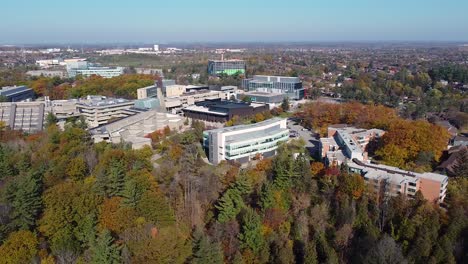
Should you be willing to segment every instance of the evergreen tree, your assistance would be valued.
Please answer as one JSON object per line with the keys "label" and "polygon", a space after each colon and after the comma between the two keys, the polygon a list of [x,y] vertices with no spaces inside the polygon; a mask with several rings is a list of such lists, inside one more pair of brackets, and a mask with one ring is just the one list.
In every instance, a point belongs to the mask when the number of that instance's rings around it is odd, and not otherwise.
{"label": "evergreen tree", "polygon": [[210,241],[209,237],[205,235],[203,231],[197,229],[194,233],[194,244],[193,253],[194,251],[193,263],[198,264],[223,264],[223,256],[221,248],[219,243],[213,242]]}
{"label": "evergreen tree", "polygon": [[9,150],[5,147],[2,145],[0,145],[0,180],[7,177],[11,176],[15,173],[14,172],[13,168],[9,162],[9,157],[11,154]]}
{"label": "evergreen tree", "polygon": [[133,208],[136,207],[136,206],[141,199],[142,196],[145,190],[139,187],[137,181],[134,179],[129,179],[129,180],[125,182],[124,191],[123,189],[122,196],[124,197],[123,202],[123,204]]}
{"label": "evergreen tree", "polygon": [[12,220],[12,224],[15,228],[24,229],[28,229],[34,226],[35,222],[41,211],[42,207],[42,200],[41,196],[42,188],[42,183],[38,175],[30,174],[24,177],[16,184],[10,187],[8,191],[7,198],[11,205],[12,211],[10,216]]}
{"label": "evergreen tree", "polygon": [[453,168],[454,175],[458,177],[468,177],[468,150],[464,149],[459,155],[457,158],[456,163],[456,164]]}
{"label": "evergreen tree", "polygon": [[288,97],[285,97],[282,102],[281,105],[281,107],[285,112],[290,110],[289,101]]}
{"label": "evergreen tree", "polygon": [[264,239],[261,232],[261,219],[259,215],[251,208],[247,208],[242,218],[241,232],[238,237],[241,243],[241,247],[245,249],[251,249],[254,253],[258,253],[261,250],[265,243]]}
{"label": "evergreen tree", "polygon": [[214,206],[219,212],[218,217],[218,221],[222,223],[228,222],[236,217],[240,212],[245,205],[243,200],[243,196],[251,192],[252,187],[248,179],[245,175],[241,175],[238,179],[224,194],[219,200],[218,204]]}
{"label": "evergreen tree", "polygon": [[109,166],[107,170],[107,193],[109,197],[121,195],[124,189],[125,183],[125,170],[124,165],[122,161],[114,158],[115,159],[112,159],[108,166]]}
{"label": "evergreen tree", "polygon": [[121,263],[120,251],[120,247],[113,243],[114,239],[111,234],[108,230],[104,230],[98,237],[91,249],[92,250],[91,263],[96,264],[100,264],[104,263],[109,264],[114,264]]}

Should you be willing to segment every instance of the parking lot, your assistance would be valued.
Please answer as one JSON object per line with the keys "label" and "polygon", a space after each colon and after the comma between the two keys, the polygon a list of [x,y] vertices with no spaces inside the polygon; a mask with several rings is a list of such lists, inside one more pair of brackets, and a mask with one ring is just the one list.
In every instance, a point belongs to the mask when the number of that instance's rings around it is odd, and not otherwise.
{"label": "parking lot", "polygon": [[290,119],[287,120],[287,125],[290,130],[290,134],[293,135],[297,135],[294,137],[290,137],[293,138],[302,138],[306,143],[306,148],[309,152],[312,157],[315,157],[318,153],[319,142],[317,138],[318,135],[312,131],[310,131],[306,129],[302,126],[294,121]]}

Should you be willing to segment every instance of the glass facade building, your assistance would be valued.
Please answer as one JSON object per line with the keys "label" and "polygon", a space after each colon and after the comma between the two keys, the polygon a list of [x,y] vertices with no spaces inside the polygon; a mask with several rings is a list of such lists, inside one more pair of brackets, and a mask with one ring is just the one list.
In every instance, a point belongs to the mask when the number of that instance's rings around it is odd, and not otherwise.
{"label": "glass facade building", "polygon": [[213,76],[218,75],[225,74],[229,75],[240,74],[245,74],[246,68],[246,66],[245,61],[241,60],[209,60],[208,65],[208,74]]}
{"label": "glass facade building", "polygon": [[252,78],[248,79],[244,79],[242,82],[242,86],[246,91],[253,92],[257,92],[285,94],[288,98],[296,100],[300,100],[304,98],[304,89],[301,80],[297,77],[268,76],[256,75]]}

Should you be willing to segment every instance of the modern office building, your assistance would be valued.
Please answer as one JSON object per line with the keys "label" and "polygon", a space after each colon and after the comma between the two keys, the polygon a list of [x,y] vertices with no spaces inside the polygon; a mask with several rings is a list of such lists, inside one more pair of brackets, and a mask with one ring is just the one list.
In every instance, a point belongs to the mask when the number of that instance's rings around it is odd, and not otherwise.
{"label": "modern office building", "polygon": [[8,127],[12,130],[21,130],[25,132],[35,132],[42,131],[44,126],[46,113],[45,112],[45,106],[44,102],[5,102],[0,104],[0,120],[4,125]]}
{"label": "modern office building", "polygon": [[245,91],[254,92],[260,92],[271,93],[284,94],[291,99],[298,100],[303,99],[305,94],[303,86],[301,80],[297,77],[268,76],[260,75],[256,75],[252,78],[248,79],[244,79],[242,82],[242,86]]}
{"label": "modern office building", "polygon": [[252,116],[258,113],[261,113],[269,110],[268,105],[264,104],[250,103],[242,102],[228,101],[217,99],[219,100],[208,100],[201,102],[195,104],[195,105],[187,107],[183,109],[184,115],[190,118],[200,120],[211,122],[219,122],[223,123],[231,120],[234,116],[243,117]]}
{"label": "modern office building", "polygon": [[246,92],[242,94],[238,94],[237,99],[241,100],[245,97],[249,98],[251,102],[255,102],[268,104],[272,107],[276,106],[282,103],[285,97],[286,97],[284,94],[278,93],[256,92]]}
{"label": "modern office building", "polygon": [[289,131],[287,128],[286,119],[274,118],[256,124],[235,126],[205,131],[203,133],[203,145],[207,153],[208,158],[211,163],[217,164],[224,160],[235,161],[242,163],[248,162],[258,155],[265,157],[269,157],[275,155],[278,147],[278,143],[289,140]]}
{"label": "modern office building", "polygon": [[77,108],[79,111],[81,116],[85,118],[90,128],[97,127],[107,123],[114,120],[130,116],[142,111],[134,108],[134,102],[126,99],[107,98],[103,96],[89,96],[84,100],[80,100],[77,104]]}
{"label": "modern office building", "polygon": [[140,109],[153,109],[164,110],[166,109],[162,109],[160,101],[160,99],[151,97],[151,98],[140,99],[135,101],[134,106],[135,108]]}
{"label": "modern office building", "polygon": [[184,119],[180,116],[159,112],[156,110],[148,110],[150,111],[141,112],[131,116],[91,129],[90,133],[95,143],[103,141],[115,143],[119,143],[123,141],[131,144],[133,149],[138,149],[147,145],[151,147],[151,138],[146,137],[149,133],[169,127],[172,130],[179,130],[183,125]]}
{"label": "modern office building", "polygon": [[0,91],[0,97],[3,97],[5,101],[12,102],[17,102],[32,99],[34,98],[34,92],[32,89],[25,86],[7,86],[2,88]]}
{"label": "modern office building", "polygon": [[448,181],[448,177],[440,174],[427,172],[423,173],[410,172],[394,167],[383,165],[370,164],[355,159],[346,163],[350,172],[362,175],[369,189],[375,193],[380,199],[384,199],[385,196],[392,196],[403,195],[410,198],[414,197],[417,191],[420,191],[424,198],[432,202],[442,203],[446,196]]}
{"label": "modern office building", "polygon": [[246,70],[246,66],[245,61],[241,60],[209,60],[208,63],[208,74],[214,76],[220,75],[223,74],[230,75],[239,74],[243,74],[245,75]]}
{"label": "modern office building", "polygon": [[100,77],[107,78],[111,78],[119,76],[123,74],[124,72],[124,67],[114,67],[116,68],[108,67],[89,67],[86,69],[77,69],[76,71],[76,75],[81,75],[84,77],[89,77],[93,75],[102,76]]}

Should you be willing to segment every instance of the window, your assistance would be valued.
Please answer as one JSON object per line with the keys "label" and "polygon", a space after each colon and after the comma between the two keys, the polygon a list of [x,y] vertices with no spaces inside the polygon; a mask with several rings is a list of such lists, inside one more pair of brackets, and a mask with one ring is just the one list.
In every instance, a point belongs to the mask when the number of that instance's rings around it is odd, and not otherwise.
{"label": "window", "polygon": [[417,191],[413,188],[408,188],[408,191],[411,192],[415,192]]}
{"label": "window", "polygon": [[414,183],[410,182],[409,185],[410,186],[416,186],[416,183]]}

